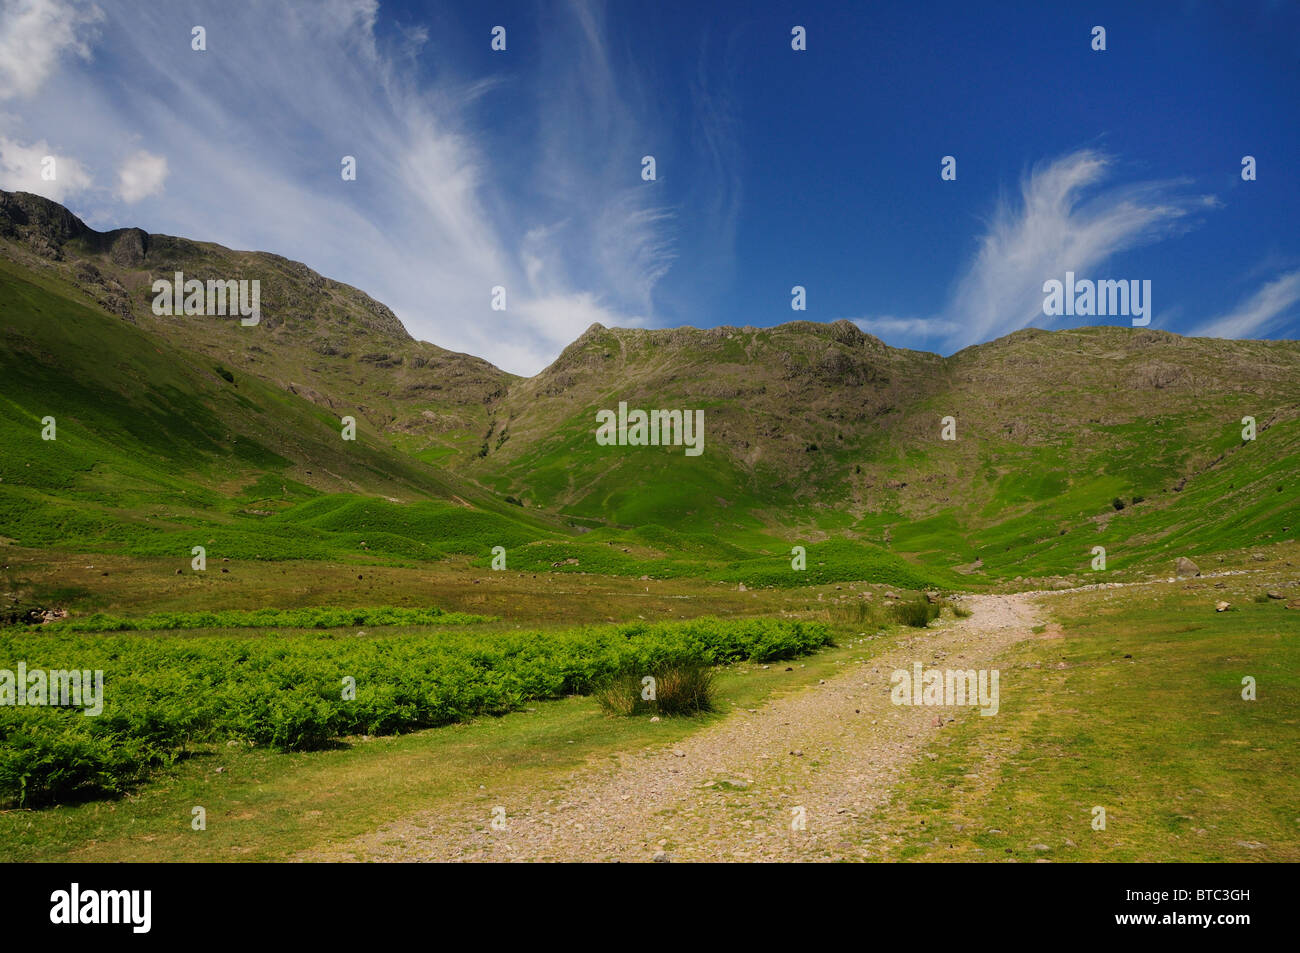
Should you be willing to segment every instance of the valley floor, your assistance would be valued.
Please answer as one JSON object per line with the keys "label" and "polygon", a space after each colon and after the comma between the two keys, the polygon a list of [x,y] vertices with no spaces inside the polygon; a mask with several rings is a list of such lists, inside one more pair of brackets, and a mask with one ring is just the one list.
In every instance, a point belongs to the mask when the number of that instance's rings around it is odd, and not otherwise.
{"label": "valley floor", "polygon": [[[971,861],[1300,861],[1300,823],[1293,758],[1300,747],[1300,577],[1295,546],[1229,558],[1202,577],[1102,585],[1069,591],[965,595],[956,600],[972,613],[917,629],[854,624],[854,605],[867,597],[850,586],[782,593],[586,578],[470,582],[429,579],[457,609],[496,609],[502,600],[532,605],[538,620],[577,611],[592,619],[745,611],[827,621],[835,628],[837,645],[796,661],[728,665],[717,675],[721,712],[690,719],[608,716],[586,695],[539,702],[523,711],[397,736],[348,738],[331,750],[287,753],[229,743],[196,753],[125,797],[42,809],[0,810],[0,856],[10,860],[149,861],[525,861],[948,860]],[[928,669],[997,669],[1001,675],[999,714],[982,718],[977,708],[892,705],[889,675],[919,662]],[[158,601],[153,572],[125,562],[108,565],[114,582],[140,578],[115,607]],[[366,600],[399,590],[411,576],[365,569]],[[193,806],[207,810],[206,830],[190,827]],[[1257,687],[1253,701],[1242,696],[1246,678]],[[85,567],[87,586],[106,564]],[[45,569],[26,565],[35,586]],[[342,571],[322,584],[343,586]]]}
{"label": "valley floor", "polygon": [[[939,716],[980,717],[976,710],[893,705],[890,700],[889,673],[923,659],[927,667],[945,660],[962,669],[987,667],[1010,643],[1029,637],[1041,613],[1030,597],[989,595],[971,598],[972,617],[906,636],[880,655],[864,654],[844,662],[843,671],[803,691],[776,699],[758,709],[744,710],[672,746],[631,753],[574,773],[556,784],[504,798],[505,830],[492,829],[487,796],[452,812],[421,813],[333,850],[305,852],[300,859],[435,860],[787,860],[863,858],[875,852],[863,842],[860,821],[889,799],[897,781],[942,728]],[[804,815],[803,830],[792,829],[796,811]]]}
{"label": "valley floor", "polygon": [[[513,786],[495,786],[408,816],[343,843],[297,853],[298,860],[503,861],[808,861],[865,860],[1054,861],[1300,860],[1300,829],[1292,762],[1300,737],[1300,592],[1288,562],[1269,571],[1228,570],[1225,574],[1060,592],[970,596],[964,601],[974,614],[923,630],[844,641],[827,675],[753,708],[735,708],[725,719],[678,740],[590,760],[576,770]],[[974,707],[899,707],[890,701],[890,672],[917,662],[928,668],[1001,669],[1001,709],[986,719]],[[1270,697],[1243,697],[1246,676]]]}

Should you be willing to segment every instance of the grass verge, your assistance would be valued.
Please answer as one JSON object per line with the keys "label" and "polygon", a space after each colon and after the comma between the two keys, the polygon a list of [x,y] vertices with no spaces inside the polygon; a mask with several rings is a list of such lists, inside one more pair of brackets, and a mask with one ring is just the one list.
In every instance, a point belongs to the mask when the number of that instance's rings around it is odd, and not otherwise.
{"label": "grass verge", "polygon": [[[963,711],[916,765],[895,800],[871,822],[874,829],[893,831],[878,841],[880,859],[1162,862],[1300,860],[1300,811],[1296,809],[1294,754],[1300,747],[1300,612],[1250,601],[1251,590],[1218,589],[1199,581],[1186,587],[1151,586],[1073,594],[1043,602],[1057,621],[1018,645],[1002,661],[1001,710],[990,719]],[[1248,676],[1256,679],[1257,701],[1243,700],[1243,681]],[[1216,614],[1214,602],[1223,597],[1241,609]],[[1105,830],[1096,829],[1097,808],[1105,809]]]}

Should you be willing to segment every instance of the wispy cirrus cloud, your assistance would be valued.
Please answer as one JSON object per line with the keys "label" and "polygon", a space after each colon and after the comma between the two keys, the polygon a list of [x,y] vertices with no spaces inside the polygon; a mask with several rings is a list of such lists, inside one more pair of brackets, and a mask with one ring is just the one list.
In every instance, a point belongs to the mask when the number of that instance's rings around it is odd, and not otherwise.
{"label": "wispy cirrus cloud", "polygon": [[948,353],[1031,326],[1047,327],[1056,320],[1043,314],[1044,282],[1072,271],[1081,278],[1098,278],[1097,271],[1120,252],[1174,235],[1194,226],[1196,213],[1219,206],[1216,197],[1188,192],[1184,181],[1150,181],[1105,185],[1115,168],[1114,158],[1087,148],[1036,165],[1021,180],[1018,198],[1001,197],[978,241],[978,251],[956,279],[946,304],[939,313],[926,317],[869,316],[849,319],[862,329],[895,344],[931,347]]}
{"label": "wispy cirrus cloud", "polygon": [[[108,0],[75,16],[55,0],[7,0],[28,35],[36,23],[61,25],[0,120],[0,188],[25,188],[64,202],[78,196],[74,210],[99,227],[131,225],[296,257],[326,275],[360,286],[392,307],[413,334],[448,348],[479,354],[516,373],[535,373],[590,323],[637,325],[653,321],[657,285],[674,265],[675,212],[659,182],[640,181],[640,157],[666,141],[649,87],[631,68],[612,69],[602,7],[580,2],[548,11],[548,41],[537,64],[507,51],[486,75],[458,35],[448,41],[421,23],[386,24],[376,0],[329,0],[320,4],[140,5]],[[41,181],[32,159],[52,141],[69,157],[57,188]],[[357,158],[357,180],[345,183],[338,174],[344,154]],[[191,27],[207,28],[207,52],[191,50]],[[507,287],[507,311],[491,311],[492,288]],[[19,54],[0,45],[0,68],[18,68]],[[499,121],[503,104],[513,121]]]}
{"label": "wispy cirrus cloud", "polygon": [[1193,213],[1215,206],[1214,197],[1187,193],[1183,181],[1147,181],[1111,186],[1104,185],[1114,166],[1113,158],[1093,150],[1082,150],[1039,164],[1022,178],[1018,202],[1003,198],[997,205],[974,258],[959,279],[943,317],[954,329],[943,338],[947,347],[955,349],[995,338],[1020,328],[1048,323],[1042,311],[1044,281],[1072,272],[1088,278],[1116,254],[1191,227]]}
{"label": "wispy cirrus cloud", "polygon": [[[533,259],[540,261],[538,293],[554,295],[556,282],[571,282],[584,274],[596,297],[635,325],[653,318],[655,288],[676,261],[673,228],[675,212],[661,180],[645,181],[641,176],[643,155],[657,155],[657,161],[664,160],[663,148],[673,141],[657,108],[651,85],[621,57],[615,70],[603,5],[577,0],[564,8],[576,42],[545,44],[540,73],[549,80],[536,91],[538,115],[547,119],[537,141],[537,159],[528,171],[538,179],[538,200],[533,211],[550,244],[549,254]],[[563,111],[550,108],[556,101],[566,104]]]}
{"label": "wispy cirrus cloud", "polygon": [[1243,301],[1229,313],[1207,321],[1190,332],[1194,336],[1233,338],[1259,337],[1280,327],[1300,300],[1300,269],[1282,275],[1268,282]]}
{"label": "wispy cirrus cloud", "polygon": [[919,343],[939,340],[957,333],[960,329],[956,323],[942,318],[904,318],[888,316],[849,319],[863,331],[890,342],[904,340]]}

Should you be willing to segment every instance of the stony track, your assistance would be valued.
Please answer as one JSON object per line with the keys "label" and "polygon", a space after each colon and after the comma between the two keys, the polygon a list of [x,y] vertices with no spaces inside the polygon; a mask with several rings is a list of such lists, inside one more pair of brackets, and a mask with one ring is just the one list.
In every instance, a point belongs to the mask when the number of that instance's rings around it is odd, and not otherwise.
{"label": "stony track", "polygon": [[548,789],[533,791],[501,805],[506,815],[493,826],[491,800],[465,806],[460,813],[411,816],[326,852],[316,851],[302,859],[400,861],[610,861],[845,860],[868,856],[861,836],[863,820],[891,797],[896,784],[950,718],[981,718],[977,709],[897,706],[890,702],[890,673],[918,661],[928,668],[988,669],[1004,648],[1030,635],[1041,614],[1031,594],[969,596],[965,602],[974,614],[907,636],[878,656],[865,658],[822,683],[775,699],[753,712],[739,710],[673,746],[651,748],[580,769]]}

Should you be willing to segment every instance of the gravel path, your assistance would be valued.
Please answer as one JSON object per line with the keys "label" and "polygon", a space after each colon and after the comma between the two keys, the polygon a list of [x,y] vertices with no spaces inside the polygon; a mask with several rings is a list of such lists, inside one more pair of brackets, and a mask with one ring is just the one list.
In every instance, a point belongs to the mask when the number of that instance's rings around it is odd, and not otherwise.
{"label": "gravel path", "polygon": [[[919,661],[927,668],[985,669],[1007,646],[1030,635],[1041,614],[1030,594],[969,596],[964,603],[974,614],[909,635],[877,657],[858,661],[822,683],[774,700],[753,712],[738,711],[670,747],[654,747],[576,771],[565,780],[505,806],[504,829],[494,829],[489,802],[466,806],[462,815],[428,814],[407,818],[327,852],[313,851],[309,859],[404,861],[612,861],[836,860],[866,857],[861,838],[861,819],[890,799],[896,782],[948,720],[981,716],[975,708],[895,706],[890,701],[890,673]],[[796,830],[800,812],[806,826]]]}

